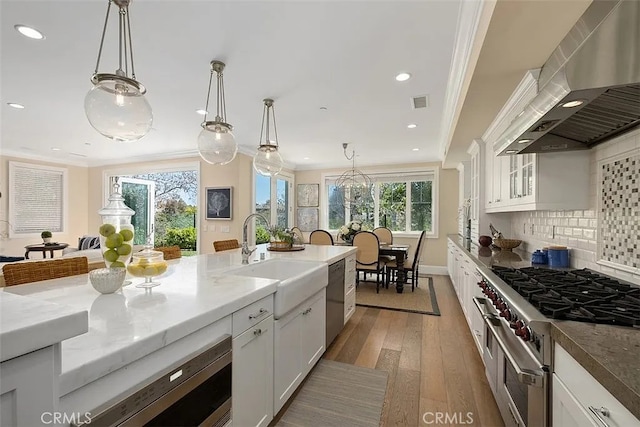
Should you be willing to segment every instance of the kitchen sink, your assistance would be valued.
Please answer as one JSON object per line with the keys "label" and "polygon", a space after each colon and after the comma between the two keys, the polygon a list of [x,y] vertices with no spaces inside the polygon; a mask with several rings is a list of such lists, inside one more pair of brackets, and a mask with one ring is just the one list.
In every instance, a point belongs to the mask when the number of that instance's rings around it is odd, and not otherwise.
{"label": "kitchen sink", "polygon": [[328,285],[328,268],[326,263],[315,261],[308,261],[285,259],[273,259],[249,265],[227,272],[234,275],[280,280],[275,294],[274,311],[274,317],[278,319],[304,301]]}

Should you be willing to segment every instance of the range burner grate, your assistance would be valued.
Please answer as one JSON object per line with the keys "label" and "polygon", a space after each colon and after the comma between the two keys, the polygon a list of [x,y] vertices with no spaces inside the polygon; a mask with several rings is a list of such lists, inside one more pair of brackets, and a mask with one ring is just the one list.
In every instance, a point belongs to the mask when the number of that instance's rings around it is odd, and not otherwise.
{"label": "range burner grate", "polygon": [[493,272],[537,308],[546,316],[556,319],[561,319],[595,323],[601,323],[640,327],[640,289],[586,269],[582,270],[567,270],[563,271],[532,267],[517,269],[502,267],[494,267]]}

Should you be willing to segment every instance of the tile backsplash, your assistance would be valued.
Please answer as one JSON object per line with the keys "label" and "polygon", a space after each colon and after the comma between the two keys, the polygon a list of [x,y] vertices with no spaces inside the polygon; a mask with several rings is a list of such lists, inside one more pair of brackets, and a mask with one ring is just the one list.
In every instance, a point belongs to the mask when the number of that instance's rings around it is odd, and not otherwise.
{"label": "tile backsplash", "polygon": [[[571,268],[589,268],[640,285],[640,208],[638,204],[640,196],[640,129],[598,146],[592,150],[590,168],[590,208],[586,210],[515,212],[511,214],[511,237],[523,240],[522,249],[530,252],[551,245],[563,245],[569,247]],[[603,264],[601,260],[609,261]]]}

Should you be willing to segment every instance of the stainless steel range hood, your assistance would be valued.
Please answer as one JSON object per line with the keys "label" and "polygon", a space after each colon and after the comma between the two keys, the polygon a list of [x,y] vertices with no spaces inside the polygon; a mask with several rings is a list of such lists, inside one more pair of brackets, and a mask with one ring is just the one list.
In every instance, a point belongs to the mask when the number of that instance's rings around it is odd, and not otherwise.
{"label": "stainless steel range hood", "polygon": [[589,149],[640,124],[640,0],[594,0],[582,16],[545,63],[538,78],[538,94],[498,139],[495,146],[500,155],[565,151]]}

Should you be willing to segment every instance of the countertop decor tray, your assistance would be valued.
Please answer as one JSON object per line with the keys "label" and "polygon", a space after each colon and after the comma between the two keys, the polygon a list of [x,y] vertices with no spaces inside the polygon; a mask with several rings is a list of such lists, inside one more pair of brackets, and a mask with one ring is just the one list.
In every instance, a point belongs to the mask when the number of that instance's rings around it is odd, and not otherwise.
{"label": "countertop decor tray", "polygon": [[271,251],[282,252],[301,251],[305,249],[305,245],[294,245],[290,248],[282,248],[267,246],[267,250]]}

